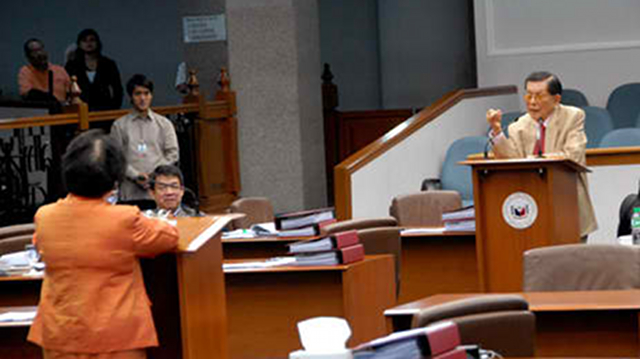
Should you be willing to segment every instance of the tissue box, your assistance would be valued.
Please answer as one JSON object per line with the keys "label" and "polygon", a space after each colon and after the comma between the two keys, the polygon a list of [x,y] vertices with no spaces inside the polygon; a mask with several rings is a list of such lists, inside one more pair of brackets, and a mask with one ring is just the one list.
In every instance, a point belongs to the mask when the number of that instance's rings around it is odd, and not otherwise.
{"label": "tissue box", "polygon": [[346,349],[343,351],[331,353],[310,353],[306,351],[302,350],[295,351],[289,354],[289,359],[352,359],[353,357],[351,350]]}

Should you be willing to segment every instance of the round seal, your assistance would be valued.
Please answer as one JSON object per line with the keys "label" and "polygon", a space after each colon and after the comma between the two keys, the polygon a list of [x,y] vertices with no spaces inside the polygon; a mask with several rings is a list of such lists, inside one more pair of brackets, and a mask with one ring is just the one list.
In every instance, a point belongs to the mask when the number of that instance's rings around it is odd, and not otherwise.
{"label": "round seal", "polygon": [[534,223],[537,218],[538,212],[538,207],[533,197],[526,193],[522,192],[515,192],[508,196],[505,200],[502,207],[502,214],[505,221],[508,224],[512,227],[518,229],[524,229],[529,227]]}

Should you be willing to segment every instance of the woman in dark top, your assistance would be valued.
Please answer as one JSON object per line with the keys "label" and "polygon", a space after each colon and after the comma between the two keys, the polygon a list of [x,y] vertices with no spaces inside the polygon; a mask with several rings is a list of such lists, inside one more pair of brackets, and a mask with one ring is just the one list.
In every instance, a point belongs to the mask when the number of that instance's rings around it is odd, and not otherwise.
{"label": "woman in dark top", "polygon": [[98,33],[92,29],[85,29],[78,34],[77,41],[77,48],[72,60],[68,61],[65,68],[70,76],[77,76],[79,86],[82,92],[80,96],[83,101],[87,103],[91,111],[117,109],[121,107],[123,95],[123,89],[118,69],[116,63],[112,60],[102,55],[102,45]]}

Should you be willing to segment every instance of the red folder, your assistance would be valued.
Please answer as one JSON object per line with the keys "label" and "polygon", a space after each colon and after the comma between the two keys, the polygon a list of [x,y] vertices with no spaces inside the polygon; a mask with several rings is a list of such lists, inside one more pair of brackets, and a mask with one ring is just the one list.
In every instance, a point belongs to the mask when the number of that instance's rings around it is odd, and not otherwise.
{"label": "red folder", "polygon": [[340,232],[333,234],[331,238],[334,244],[334,248],[339,249],[354,245],[359,243],[359,238],[356,230],[349,230],[351,231]]}
{"label": "red folder", "polygon": [[456,349],[434,356],[433,355],[433,359],[467,359],[467,353],[465,349],[463,348],[456,348]]}
{"label": "red folder", "polygon": [[458,327],[454,322],[444,322],[428,326],[425,334],[426,340],[420,342],[423,355],[428,355],[435,356],[452,350],[461,344]]}
{"label": "red folder", "polygon": [[345,247],[339,250],[340,256],[340,262],[343,264],[347,264],[357,262],[363,260],[365,256],[364,248],[362,244],[356,244],[351,246]]}

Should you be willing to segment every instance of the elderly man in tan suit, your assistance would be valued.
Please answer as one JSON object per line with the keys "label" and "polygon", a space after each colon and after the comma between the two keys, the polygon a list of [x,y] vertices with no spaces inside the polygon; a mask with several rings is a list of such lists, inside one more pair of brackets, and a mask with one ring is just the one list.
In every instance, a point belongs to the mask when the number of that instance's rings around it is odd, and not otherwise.
{"label": "elderly man in tan suit", "polygon": [[34,240],[46,266],[37,314],[27,339],[43,347],[44,359],[136,359],[146,358],[145,348],[158,345],[155,329],[139,263],[137,257],[154,255],[175,249],[178,239],[177,229],[166,222],[144,217],[136,206],[110,205],[106,200],[124,175],[126,164],[123,152],[114,140],[95,129],[81,135],[71,142],[63,158],[63,177],[70,194],[59,202],[41,207],[35,215],[36,230]]}
{"label": "elderly man in tan suit", "polygon": [[[522,158],[543,153],[566,157],[582,165],[586,165],[586,158],[585,153],[587,140],[584,128],[585,114],[583,110],[575,107],[560,104],[562,86],[557,76],[547,72],[534,72],[528,76],[525,82],[525,93],[524,98],[528,112],[508,127],[508,139],[502,131],[501,122],[501,110],[491,109],[487,111],[486,118],[491,127],[490,137],[493,143],[493,151],[496,158]],[[580,173],[577,190],[578,198],[580,233],[582,240],[586,241],[588,234],[596,230],[597,225],[593,208],[589,195],[586,174]]]}

